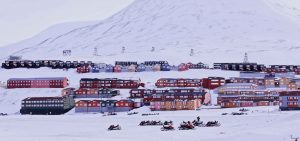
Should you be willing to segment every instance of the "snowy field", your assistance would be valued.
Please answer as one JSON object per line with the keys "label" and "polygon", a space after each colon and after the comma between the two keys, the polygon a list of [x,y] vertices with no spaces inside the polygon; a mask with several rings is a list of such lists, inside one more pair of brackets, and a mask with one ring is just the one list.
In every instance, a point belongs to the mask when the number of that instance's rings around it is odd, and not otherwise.
{"label": "snowy field", "polygon": [[[146,107],[137,110],[140,114],[128,116],[125,112],[114,116],[103,116],[100,114],[74,114],[55,116],[23,116],[15,115],[4,117],[0,117],[0,136],[1,140],[28,141],[111,141],[130,141],[134,140],[153,141],[153,140],[160,141],[222,141],[259,141],[263,140],[268,141],[290,141],[290,135],[299,135],[300,126],[300,121],[298,117],[300,116],[300,111],[286,112],[282,112],[278,111],[278,107],[259,107],[251,108],[247,115],[238,116],[226,115],[220,115],[224,112],[229,112],[238,111],[238,109],[204,109],[200,111],[186,111],[162,112],[157,116],[141,116],[142,113],[150,113]],[[217,120],[223,124],[219,127],[199,127],[194,130],[190,130],[160,131],[160,126],[142,127],[137,125],[143,120],[173,120],[175,128],[179,126],[180,122],[190,120],[194,120],[197,116],[201,116],[201,120],[206,122],[210,120]],[[120,124],[123,129],[119,131],[106,131],[110,124]]]}

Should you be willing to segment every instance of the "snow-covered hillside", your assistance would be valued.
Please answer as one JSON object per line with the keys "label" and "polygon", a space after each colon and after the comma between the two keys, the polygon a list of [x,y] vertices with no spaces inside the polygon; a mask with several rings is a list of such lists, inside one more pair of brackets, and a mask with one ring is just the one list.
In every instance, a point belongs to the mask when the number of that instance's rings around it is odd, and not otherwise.
{"label": "snow-covered hillside", "polygon": [[[97,23],[73,24],[64,24],[53,27],[47,30],[33,38],[23,42],[0,48],[0,56],[3,58],[11,54],[22,55],[26,58],[59,58],[63,49],[71,49],[73,57],[77,58],[80,57],[85,58],[92,55],[94,48],[97,47],[101,56],[88,58],[92,60],[138,60],[161,59],[179,62],[184,61],[203,61],[208,63],[224,61],[228,61],[237,62],[241,60],[244,52],[248,52],[250,60],[271,64],[297,64],[300,60],[297,56],[300,52],[300,27],[299,23],[291,19],[287,14],[278,12],[278,5],[267,0],[211,0],[207,1],[191,0],[138,0],[120,12],[105,20]],[[193,56],[189,56],[190,50],[193,48],[196,54]],[[126,47],[126,53],[121,54],[122,45]],[[156,47],[156,52],[149,52],[152,46]]]}

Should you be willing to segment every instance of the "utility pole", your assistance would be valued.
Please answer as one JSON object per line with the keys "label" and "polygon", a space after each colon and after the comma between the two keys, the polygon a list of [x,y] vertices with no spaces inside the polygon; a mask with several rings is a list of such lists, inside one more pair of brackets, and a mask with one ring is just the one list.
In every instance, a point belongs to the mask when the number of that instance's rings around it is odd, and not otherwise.
{"label": "utility pole", "polygon": [[194,49],[191,49],[190,52],[190,56],[193,56],[194,54]]}
{"label": "utility pole", "polygon": [[123,45],[121,53],[125,53],[125,47]]}
{"label": "utility pole", "polygon": [[94,47],[94,54],[93,52],[94,56],[98,56],[98,48],[96,47]]}
{"label": "utility pole", "polygon": [[243,63],[249,63],[247,51],[244,56],[244,60]]}

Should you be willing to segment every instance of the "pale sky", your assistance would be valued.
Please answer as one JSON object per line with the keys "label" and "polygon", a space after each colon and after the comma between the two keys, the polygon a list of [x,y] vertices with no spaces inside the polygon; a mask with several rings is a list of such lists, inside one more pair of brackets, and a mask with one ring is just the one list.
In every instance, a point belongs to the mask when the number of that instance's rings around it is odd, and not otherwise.
{"label": "pale sky", "polygon": [[0,46],[8,45],[8,44],[17,42],[31,37],[53,25],[66,22],[83,21],[90,21],[101,20],[106,18],[110,16],[124,8],[133,2],[135,0],[0,0]]}

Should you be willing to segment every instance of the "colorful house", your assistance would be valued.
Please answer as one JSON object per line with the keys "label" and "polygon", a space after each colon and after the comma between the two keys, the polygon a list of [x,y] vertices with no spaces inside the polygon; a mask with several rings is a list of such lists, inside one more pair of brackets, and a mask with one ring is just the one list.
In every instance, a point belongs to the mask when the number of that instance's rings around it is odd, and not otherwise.
{"label": "colorful house", "polygon": [[120,100],[116,102],[115,105],[115,112],[124,112],[132,110],[134,107],[134,101],[130,100]]}
{"label": "colorful house", "polygon": [[280,92],[279,105],[280,110],[300,110],[300,91],[283,91],[285,92]]}
{"label": "colorful house", "polygon": [[77,101],[75,104],[75,112],[78,113],[83,113],[88,112],[88,105],[90,101],[88,100],[79,100],[81,101]]}
{"label": "colorful house", "polygon": [[140,64],[137,66],[137,70],[135,71],[139,72],[142,72],[146,70],[146,68],[144,64]]}
{"label": "colorful house", "polygon": [[105,69],[105,72],[114,72],[114,66],[110,65],[107,65]]}
{"label": "colorful house", "polygon": [[152,67],[153,71],[160,71],[161,69],[161,65],[160,64],[156,64]]}
{"label": "colorful house", "polygon": [[161,67],[161,71],[170,71],[171,69],[170,65],[168,64],[162,64]]}
{"label": "colorful house", "polygon": [[122,66],[118,65],[115,65],[113,71],[113,72],[117,73],[122,72]]}
{"label": "colorful house", "polygon": [[189,69],[187,65],[188,64],[181,63],[178,67],[178,71],[185,71]]}
{"label": "colorful house", "polygon": [[88,105],[87,112],[100,113],[101,111],[101,105],[102,101],[100,100],[91,100],[93,101],[88,101]]}

